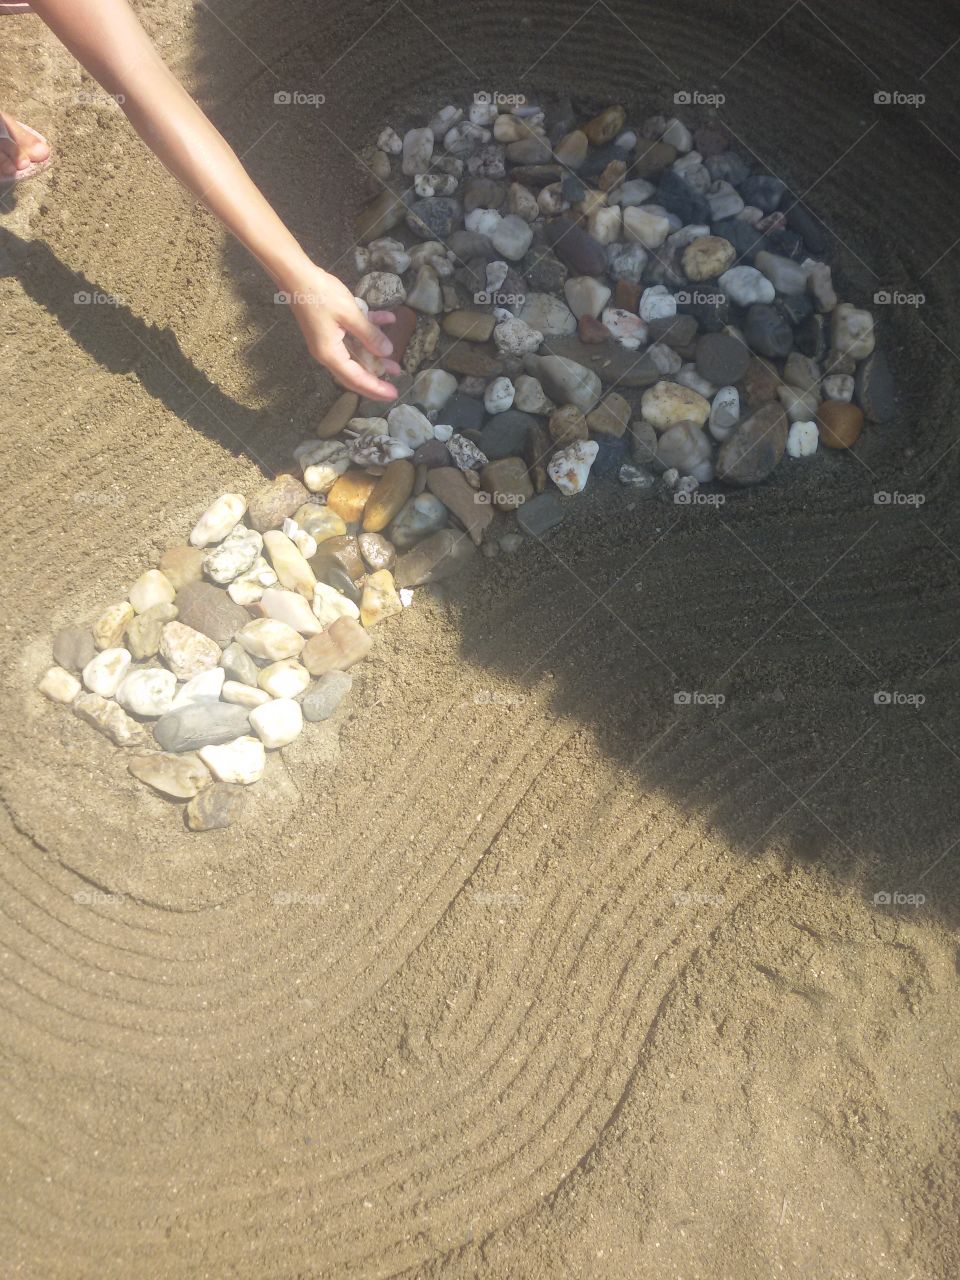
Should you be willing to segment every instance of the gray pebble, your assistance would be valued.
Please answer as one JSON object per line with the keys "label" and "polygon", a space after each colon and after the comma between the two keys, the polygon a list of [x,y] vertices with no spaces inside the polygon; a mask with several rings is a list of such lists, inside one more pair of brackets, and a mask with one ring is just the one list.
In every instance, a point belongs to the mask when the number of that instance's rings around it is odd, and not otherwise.
{"label": "gray pebble", "polygon": [[520,507],[517,513],[517,521],[521,529],[525,532],[538,537],[561,522],[565,514],[565,508],[561,499],[552,492],[546,492],[535,496]]}
{"label": "gray pebble", "polygon": [[207,745],[225,743],[250,732],[248,710],[240,705],[221,703],[187,705],[167,713],[154,724],[154,736],[161,749],[168,752],[192,751]]}
{"label": "gray pebble", "polygon": [[315,722],[326,720],[336,711],[352,687],[352,677],[348,672],[330,671],[320,676],[313,688],[302,700],[301,705],[304,718],[308,721]]}

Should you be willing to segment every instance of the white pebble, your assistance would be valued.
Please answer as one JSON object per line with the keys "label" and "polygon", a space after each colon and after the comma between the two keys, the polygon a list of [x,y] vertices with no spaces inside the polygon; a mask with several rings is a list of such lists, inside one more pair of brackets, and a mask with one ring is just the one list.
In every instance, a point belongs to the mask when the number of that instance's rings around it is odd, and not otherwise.
{"label": "white pebble", "polygon": [[291,699],[276,699],[250,711],[250,724],[267,749],[276,749],[284,746],[293,741],[301,732],[303,725],[302,711],[299,703]]}
{"label": "white pebble", "polygon": [[82,682],[89,691],[107,698],[113,697],[128,672],[132,659],[130,654],[125,648],[116,647],[103,650],[87,663],[82,672]]}
{"label": "white pebble", "polygon": [[855,383],[853,376],[845,374],[831,374],[824,378],[821,384],[821,389],[825,399],[846,402],[851,402],[854,393]]}
{"label": "white pebble", "polygon": [[515,395],[515,389],[510,379],[504,376],[494,379],[486,388],[484,394],[484,407],[489,414],[496,414],[506,411],[512,406]]}
{"label": "white pebble", "polygon": [[130,671],[116,690],[116,700],[127,712],[146,717],[159,717],[172,708],[177,682],[173,672],[162,668],[148,668]]}
{"label": "white pebble", "polygon": [[171,704],[171,709],[204,702],[215,702],[220,698],[225,679],[225,670],[221,667],[215,667],[201,672],[184,683],[176,694]]}
{"label": "white pebble", "polygon": [[224,681],[221,696],[222,701],[243,706],[249,709],[263,705],[271,700],[270,695],[265,690],[247,685],[237,681]]}
{"label": "white pebble", "polygon": [[502,215],[496,210],[480,208],[475,208],[466,215],[464,222],[467,230],[487,235],[492,236],[502,220]]}
{"label": "white pebble", "polygon": [[313,611],[322,628],[328,626],[340,617],[346,616],[357,620],[360,616],[359,608],[350,600],[327,583],[318,582],[314,590],[313,603]]}
{"label": "white pebble", "polygon": [[286,659],[266,666],[259,674],[258,681],[260,688],[274,698],[293,698],[306,689],[310,682],[310,675],[306,668],[295,659]]}
{"label": "white pebble", "polygon": [[226,743],[201,747],[198,753],[201,759],[216,779],[221,782],[249,785],[258,781],[263,775],[266,759],[264,743],[253,736],[246,735]]}
{"label": "white pebble", "polygon": [[786,444],[786,451],[791,458],[798,458],[811,456],[816,453],[819,441],[819,434],[816,422],[812,421],[798,421],[792,423],[789,429]]}
{"label": "white pebble", "polygon": [[677,303],[676,298],[664,285],[657,285],[646,288],[641,295],[638,310],[639,316],[648,323],[660,319],[673,318],[677,313]]}
{"label": "white pebble", "polygon": [[226,493],[217,498],[205,511],[192,530],[189,539],[190,544],[196,547],[201,547],[222,541],[240,521],[246,510],[247,504],[245,498],[238,494]]}
{"label": "white pebble", "polygon": [[709,433],[718,442],[726,441],[733,432],[740,418],[740,399],[738,389],[734,386],[726,386],[719,389],[713,399],[709,419]]}
{"label": "white pebble", "polygon": [[174,587],[166,576],[157,569],[151,569],[142,574],[132,586],[128,594],[128,599],[137,614],[142,613],[158,603],[172,603],[176,593]]}
{"label": "white pebble", "polygon": [[721,288],[737,305],[748,306],[758,303],[769,303],[773,301],[776,293],[773,283],[764,276],[761,272],[750,266],[735,266],[722,273],[718,282]]}
{"label": "white pebble", "polygon": [[579,493],[585,488],[591,467],[599,451],[599,444],[595,441],[585,441],[581,440],[555,453],[548,464],[547,469],[550,477],[564,495],[571,495]]}
{"label": "white pebble", "polygon": [[46,672],[38,685],[38,689],[48,698],[54,701],[66,704],[70,704],[81,691],[81,683],[73,674],[58,666],[52,666]]}
{"label": "white pebble", "polygon": [[237,634],[235,639],[247,653],[256,658],[270,659],[274,661],[299,655],[305,643],[305,639],[294,628],[283,622],[268,618],[258,618],[244,625]]}

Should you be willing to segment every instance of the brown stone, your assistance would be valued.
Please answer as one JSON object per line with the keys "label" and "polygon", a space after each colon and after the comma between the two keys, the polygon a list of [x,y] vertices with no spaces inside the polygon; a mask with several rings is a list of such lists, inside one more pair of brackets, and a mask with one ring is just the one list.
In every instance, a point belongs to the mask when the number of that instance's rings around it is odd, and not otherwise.
{"label": "brown stone", "polygon": [[780,405],[771,403],[763,406],[739,425],[731,437],[721,446],[717,457],[716,472],[718,479],[737,486],[754,485],[766,479],[778,465],[784,453],[789,423],[785,412]]}
{"label": "brown stone", "polygon": [[586,419],[576,405],[568,404],[554,410],[548,420],[549,435],[554,444],[561,448],[589,438],[589,432]]}
{"label": "brown stone", "polygon": [[132,776],[163,794],[176,799],[190,799],[211,782],[211,775],[204,764],[196,754],[151,753],[133,756],[128,763],[128,770]]}
{"label": "brown stone", "polygon": [[643,178],[660,172],[673,164],[677,157],[676,149],[672,145],[658,141],[640,138],[637,143],[635,159],[630,172],[630,177]]}
{"label": "brown stone", "polygon": [[247,514],[251,526],[260,533],[280,528],[286,518],[290,517],[302,505],[307,502],[310,496],[309,492],[297,478],[289,474],[280,474],[271,483],[254,495],[250,501]]}
{"label": "brown stone", "polygon": [[388,464],[365,505],[363,516],[363,531],[373,533],[381,532],[394,518],[412,493],[415,480],[415,465],[407,459],[397,459]]}
{"label": "brown stone", "polygon": [[361,212],[356,222],[357,236],[362,244],[382,236],[400,222],[406,214],[406,207],[401,196],[389,190],[385,190]]}
{"label": "brown stone", "polygon": [[443,353],[440,362],[443,368],[454,373],[477,377],[487,380],[501,375],[504,370],[504,362],[499,354],[485,348],[464,343],[457,343]]}
{"label": "brown stone", "polygon": [[582,127],[582,131],[587,137],[590,143],[595,146],[600,146],[612,141],[623,129],[626,116],[625,109],[621,106],[615,105],[606,108]]}
{"label": "brown stone", "polygon": [[478,501],[475,492],[460,470],[448,467],[428,470],[426,487],[438,498],[465,529],[477,546],[481,543],[484,533],[492,521],[494,512],[490,503]]}
{"label": "brown stone", "polygon": [[613,305],[617,308],[637,313],[642,286],[626,280],[618,280],[615,285],[613,299]]}
{"label": "brown stone", "polygon": [[491,339],[497,320],[492,314],[478,311],[458,310],[450,312],[443,317],[442,326],[444,332],[452,337],[482,343]]}
{"label": "brown stone", "polygon": [[860,408],[854,404],[840,401],[825,401],[817,409],[816,418],[822,444],[830,449],[847,449],[856,443],[860,436],[864,422],[864,416]]}
{"label": "brown stone", "polygon": [[578,336],[582,342],[597,345],[607,342],[612,335],[599,319],[588,314],[583,314],[578,321]]}
{"label": "brown stone", "polygon": [[489,495],[495,508],[508,511],[516,509],[533,496],[534,491],[524,461],[518,457],[506,457],[489,463],[480,470],[480,486]]}
{"label": "brown stone", "polygon": [[592,433],[612,438],[619,438],[623,436],[628,426],[632,410],[628,401],[616,392],[610,391],[586,417],[587,428]]}
{"label": "brown stone", "polygon": [[739,385],[743,408],[749,412],[755,411],[765,405],[777,400],[777,390],[781,384],[781,380],[775,369],[768,363],[759,357],[753,357],[745,374]]}
{"label": "brown stone", "polygon": [[612,160],[602,171],[598,180],[598,187],[601,192],[607,193],[613,190],[623,181],[626,171],[626,163],[620,160]]}
{"label": "brown stone", "polygon": [[177,591],[188,584],[201,581],[203,574],[202,565],[206,553],[205,549],[184,545],[170,548],[161,555],[157,567],[168,579]]}
{"label": "brown stone", "polygon": [[192,831],[202,831],[225,828],[236,822],[242,814],[244,805],[244,786],[237,784],[216,782],[201,791],[187,805],[185,811],[186,826]]}
{"label": "brown stone", "polygon": [[328,581],[322,574],[330,564],[337,564],[352,581],[361,578],[366,571],[360,551],[360,545],[357,538],[349,535],[333,537],[324,541],[319,547],[317,552],[308,562],[313,569],[319,581]]}
{"label": "brown stone", "polygon": [[417,325],[418,313],[404,304],[400,304],[391,308],[395,316],[395,321],[384,329],[393,346],[392,359],[400,363],[406,353],[408,345]]}
{"label": "brown stone", "polygon": [[224,589],[204,582],[188,583],[177,594],[175,604],[178,611],[177,621],[215,641],[221,648],[229,644],[238,630],[250,621],[250,615],[245,608],[233,601]]}
{"label": "brown stone", "polygon": [[72,672],[78,672],[96,656],[97,650],[89,627],[70,626],[62,629],[54,635],[52,648],[55,662],[66,670]]}
{"label": "brown stone", "polygon": [[[321,439],[327,439],[337,435],[344,429],[350,419],[356,415],[359,403],[359,397],[356,393],[347,391],[342,393],[330,406],[321,420],[314,430],[315,437]],[[393,340],[392,329],[390,335]]]}
{"label": "brown stone", "polygon": [[300,661],[312,675],[317,676],[330,671],[345,671],[366,656],[372,647],[372,640],[357,620],[341,616],[323,632],[308,639],[300,655]]}
{"label": "brown stone", "polygon": [[467,535],[457,530],[443,529],[429,536],[399,557],[395,572],[395,582],[398,587],[413,587],[442,580],[456,573],[477,554],[475,546]]}
{"label": "brown stone", "polygon": [[368,499],[377,483],[377,478],[361,470],[352,469],[339,477],[327,495],[327,507],[349,524],[359,522]]}

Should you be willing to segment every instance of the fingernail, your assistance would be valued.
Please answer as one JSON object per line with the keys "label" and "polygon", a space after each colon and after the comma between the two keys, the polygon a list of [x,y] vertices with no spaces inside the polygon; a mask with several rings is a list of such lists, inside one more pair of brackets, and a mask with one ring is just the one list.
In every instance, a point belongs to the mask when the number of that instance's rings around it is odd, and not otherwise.
{"label": "fingernail", "polygon": [[393,344],[388,338],[383,337],[380,344],[380,354],[384,356],[389,356],[393,351]]}

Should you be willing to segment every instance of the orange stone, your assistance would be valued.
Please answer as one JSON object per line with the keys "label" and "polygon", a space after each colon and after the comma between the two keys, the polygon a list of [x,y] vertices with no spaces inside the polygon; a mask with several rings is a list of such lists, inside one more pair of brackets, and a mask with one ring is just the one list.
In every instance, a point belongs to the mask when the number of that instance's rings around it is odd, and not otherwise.
{"label": "orange stone", "polygon": [[378,477],[361,470],[349,470],[339,477],[327,495],[327,508],[341,517],[347,524],[358,523],[361,519],[364,508],[378,481]]}
{"label": "orange stone", "polygon": [[840,401],[825,401],[818,408],[816,418],[822,443],[825,447],[833,449],[844,449],[849,448],[856,443],[860,436],[864,421],[863,413],[860,408],[853,404]]}

